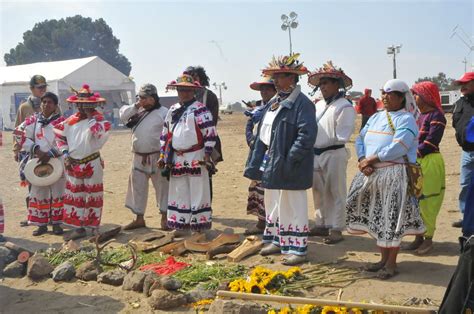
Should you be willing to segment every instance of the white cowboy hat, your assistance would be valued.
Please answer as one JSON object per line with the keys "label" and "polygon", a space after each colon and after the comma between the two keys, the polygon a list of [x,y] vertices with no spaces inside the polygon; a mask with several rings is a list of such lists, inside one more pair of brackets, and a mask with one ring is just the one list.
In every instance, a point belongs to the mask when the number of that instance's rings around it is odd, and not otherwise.
{"label": "white cowboy hat", "polygon": [[61,161],[57,158],[51,158],[47,164],[40,164],[38,158],[34,158],[28,161],[24,169],[24,173],[26,178],[32,185],[39,186],[48,186],[53,184],[59,180],[63,173],[63,166]]}

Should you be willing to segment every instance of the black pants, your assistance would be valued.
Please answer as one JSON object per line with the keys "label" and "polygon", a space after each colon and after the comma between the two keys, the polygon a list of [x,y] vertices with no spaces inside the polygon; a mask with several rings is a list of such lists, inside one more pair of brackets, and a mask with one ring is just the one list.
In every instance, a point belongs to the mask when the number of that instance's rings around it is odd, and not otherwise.
{"label": "black pants", "polygon": [[462,252],[459,259],[458,264],[445,293],[442,303],[439,310],[439,314],[445,314],[468,313],[469,309],[472,314],[474,307],[474,277],[474,238],[471,238],[464,243],[465,238],[461,238],[462,248]]}

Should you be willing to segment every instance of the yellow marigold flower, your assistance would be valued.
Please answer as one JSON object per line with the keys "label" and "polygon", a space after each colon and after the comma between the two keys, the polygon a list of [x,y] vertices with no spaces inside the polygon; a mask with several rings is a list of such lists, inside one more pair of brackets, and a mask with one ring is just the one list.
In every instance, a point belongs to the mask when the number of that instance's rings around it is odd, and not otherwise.
{"label": "yellow marigold flower", "polygon": [[212,304],[212,302],[215,300],[213,299],[203,299],[198,301],[194,303],[193,302],[193,306],[200,306]]}
{"label": "yellow marigold flower", "polygon": [[315,307],[316,306],[312,305],[307,304],[303,306],[301,306],[296,308],[296,313],[299,314],[310,314],[311,312]]}
{"label": "yellow marigold flower", "polygon": [[345,312],[341,311],[341,308],[333,306],[324,306],[321,312],[321,314],[345,314],[348,312]]}
{"label": "yellow marigold flower", "polygon": [[278,313],[279,314],[292,314],[292,311],[290,307],[284,307],[280,309]]}
{"label": "yellow marigold flower", "polygon": [[274,310],[276,309],[272,309],[268,311],[267,314],[276,314],[278,313]]}
{"label": "yellow marigold flower", "polygon": [[243,279],[237,279],[229,283],[229,285],[230,291],[237,292],[245,292],[245,287],[246,281]]}
{"label": "yellow marigold flower", "polygon": [[301,268],[299,267],[293,267],[291,268],[284,274],[287,279],[288,277],[288,279],[292,277],[296,274],[300,274],[301,272]]}
{"label": "yellow marigold flower", "polygon": [[351,314],[360,314],[364,313],[362,311],[362,309],[356,308],[351,308],[348,313]]}

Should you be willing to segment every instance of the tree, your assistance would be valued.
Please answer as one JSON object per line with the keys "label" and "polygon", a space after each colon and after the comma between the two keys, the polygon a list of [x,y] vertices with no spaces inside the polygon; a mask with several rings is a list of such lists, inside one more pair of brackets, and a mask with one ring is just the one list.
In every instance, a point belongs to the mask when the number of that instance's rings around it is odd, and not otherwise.
{"label": "tree", "polygon": [[428,77],[420,78],[414,83],[418,83],[424,81],[430,81],[436,84],[440,90],[441,91],[446,91],[455,90],[459,87],[457,87],[453,84],[455,80],[451,78],[447,78],[446,74],[442,72],[439,72],[437,76],[433,77]]}
{"label": "tree", "polygon": [[4,60],[8,66],[47,61],[56,61],[94,56],[98,56],[116,68],[121,72],[128,76],[131,70],[131,64],[125,56],[119,53],[120,40],[114,36],[112,30],[102,18],[94,20],[77,15],[76,16],[58,20],[52,19],[35,24],[32,30],[26,31],[23,35],[23,42],[19,44],[4,55]]}

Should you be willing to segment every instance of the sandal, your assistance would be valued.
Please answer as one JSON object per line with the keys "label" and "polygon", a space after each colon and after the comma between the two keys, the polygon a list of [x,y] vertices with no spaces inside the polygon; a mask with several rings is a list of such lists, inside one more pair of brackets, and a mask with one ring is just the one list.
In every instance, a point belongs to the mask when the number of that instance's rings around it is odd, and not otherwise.
{"label": "sandal", "polygon": [[395,269],[391,269],[384,267],[378,271],[376,277],[382,280],[386,280],[391,278],[397,275],[398,273],[399,272]]}
{"label": "sandal", "polygon": [[256,226],[254,226],[254,227],[246,229],[244,232],[244,235],[248,236],[249,235],[258,235],[263,234],[264,230],[265,229],[261,229]]}
{"label": "sandal", "polygon": [[29,226],[29,224],[27,220],[23,220],[25,221],[20,221],[20,227],[25,227]]}
{"label": "sandal", "polygon": [[328,228],[320,227],[315,227],[311,228],[308,234],[308,236],[321,236],[325,237],[329,236],[329,230]]}
{"label": "sandal", "polygon": [[414,241],[409,243],[410,244],[402,244],[401,248],[402,250],[411,251],[417,250],[422,244],[423,242],[423,238],[419,239],[417,236]]}
{"label": "sandal", "polygon": [[433,248],[433,243],[431,240],[425,239],[425,240],[423,243],[415,252],[416,255],[424,255],[430,252]]}
{"label": "sandal", "polygon": [[135,220],[132,221],[132,222],[127,225],[123,227],[123,230],[131,230],[141,228],[145,228],[146,226],[145,222],[141,223],[139,223]]}
{"label": "sandal", "polygon": [[266,256],[274,254],[280,254],[281,252],[281,248],[278,246],[272,243],[270,244],[261,249],[259,254],[262,256]]}
{"label": "sandal", "polygon": [[35,230],[33,231],[32,235],[35,236],[39,236],[44,234],[47,233],[48,229],[47,226],[40,226]]}
{"label": "sandal", "polygon": [[345,239],[341,236],[343,235],[334,236],[332,235],[323,239],[323,243],[328,245],[333,244],[339,243],[340,242],[344,240]]}
{"label": "sandal", "polygon": [[60,225],[58,224],[54,224],[52,228],[53,230],[53,234],[57,235],[61,235],[65,232],[64,231]]}
{"label": "sandal", "polygon": [[293,266],[301,264],[307,262],[308,260],[306,255],[296,255],[292,254],[287,257],[284,257],[282,260],[282,264],[288,266]]}
{"label": "sandal", "polygon": [[161,221],[160,223],[161,227],[160,229],[164,231],[169,231],[172,229],[168,227],[167,222],[167,214],[165,213],[163,214],[161,214]]}
{"label": "sandal", "polygon": [[73,231],[69,233],[64,235],[63,239],[66,241],[78,239],[86,236],[87,234],[86,230],[85,229],[81,227],[81,228],[74,229]]}
{"label": "sandal", "polygon": [[378,263],[369,263],[365,265],[363,269],[366,271],[371,272],[377,272],[385,267],[385,263],[381,262],[376,262]]}

